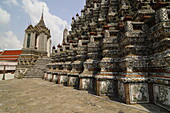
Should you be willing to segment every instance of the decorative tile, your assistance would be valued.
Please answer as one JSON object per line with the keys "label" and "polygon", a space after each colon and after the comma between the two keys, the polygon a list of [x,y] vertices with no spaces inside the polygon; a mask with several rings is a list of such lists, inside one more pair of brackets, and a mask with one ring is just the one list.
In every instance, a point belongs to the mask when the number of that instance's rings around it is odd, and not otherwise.
{"label": "decorative tile", "polygon": [[170,86],[166,86],[162,85],[154,84],[154,100],[155,104],[160,105],[158,106],[164,107],[164,108],[169,110],[170,112]]}
{"label": "decorative tile", "polygon": [[149,101],[148,89],[148,85],[145,83],[135,83],[137,84],[132,84],[128,85],[130,86],[129,92],[130,90],[130,103],[148,103]]}

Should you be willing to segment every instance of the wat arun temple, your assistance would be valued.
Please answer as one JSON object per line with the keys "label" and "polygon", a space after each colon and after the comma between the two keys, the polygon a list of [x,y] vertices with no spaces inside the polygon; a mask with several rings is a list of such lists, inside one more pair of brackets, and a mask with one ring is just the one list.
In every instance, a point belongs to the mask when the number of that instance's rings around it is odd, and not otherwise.
{"label": "wat arun temple", "polygon": [[[90,93],[100,96],[107,96],[112,99],[116,99],[127,104],[146,103],[153,103],[162,107],[170,111],[170,0],[86,0],[86,3],[84,7],[81,11],[81,15],[77,14],[75,18],[72,18],[71,29],[69,32],[66,28],[63,33],[63,42],[56,47],[52,47],[51,61],[47,63],[43,78],[52,82],[72,87],[79,90],[86,90]],[[50,33],[46,27],[45,29],[43,22],[40,22],[36,27],[43,27],[43,30],[48,34],[44,37],[45,42],[50,39]],[[49,49],[38,46],[40,50],[45,52],[47,49],[46,56],[50,49]],[[31,25],[28,30],[34,29]],[[20,60],[20,64],[24,63]],[[30,63],[34,63],[32,60]],[[38,59],[37,56],[35,61]],[[36,56],[29,56],[34,57]]]}

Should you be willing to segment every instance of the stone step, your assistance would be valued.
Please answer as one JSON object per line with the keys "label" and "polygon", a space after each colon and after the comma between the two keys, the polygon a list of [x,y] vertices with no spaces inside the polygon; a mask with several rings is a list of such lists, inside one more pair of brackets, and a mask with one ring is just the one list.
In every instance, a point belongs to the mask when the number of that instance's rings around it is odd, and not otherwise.
{"label": "stone step", "polygon": [[50,63],[51,61],[51,59],[49,58],[39,58],[33,67],[29,69],[28,70],[25,75],[24,78],[42,78],[43,76],[43,74],[46,69],[46,64]]}

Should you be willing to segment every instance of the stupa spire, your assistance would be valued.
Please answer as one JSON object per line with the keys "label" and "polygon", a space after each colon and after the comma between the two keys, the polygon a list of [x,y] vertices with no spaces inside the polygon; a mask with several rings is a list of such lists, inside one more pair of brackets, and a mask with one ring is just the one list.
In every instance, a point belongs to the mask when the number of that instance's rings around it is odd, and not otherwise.
{"label": "stupa spire", "polygon": [[41,18],[38,24],[37,25],[37,26],[42,27],[47,27],[45,26],[44,17],[44,5],[43,5]]}
{"label": "stupa spire", "polygon": [[45,19],[44,18],[43,15],[44,17],[44,6],[43,4],[42,11],[41,20]]}

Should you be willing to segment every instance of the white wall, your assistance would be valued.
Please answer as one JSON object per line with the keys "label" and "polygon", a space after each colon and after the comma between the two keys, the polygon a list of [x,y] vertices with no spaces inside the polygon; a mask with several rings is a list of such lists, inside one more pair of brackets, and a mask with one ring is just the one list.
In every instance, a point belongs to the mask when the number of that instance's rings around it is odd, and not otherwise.
{"label": "white wall", "polygon": [[[5,80],[15,79],[14,78],[14,74],[8,73],[6,73],[5,76]],[[3,74],[0,74],[0,82],[2,80],[3,76]]]}
{"label": "white wall", "polygon": [[15,70],[16,68],[17,62],[0,62],[0,70],[4,70],[4,65],[6,65],[6,70]]}

